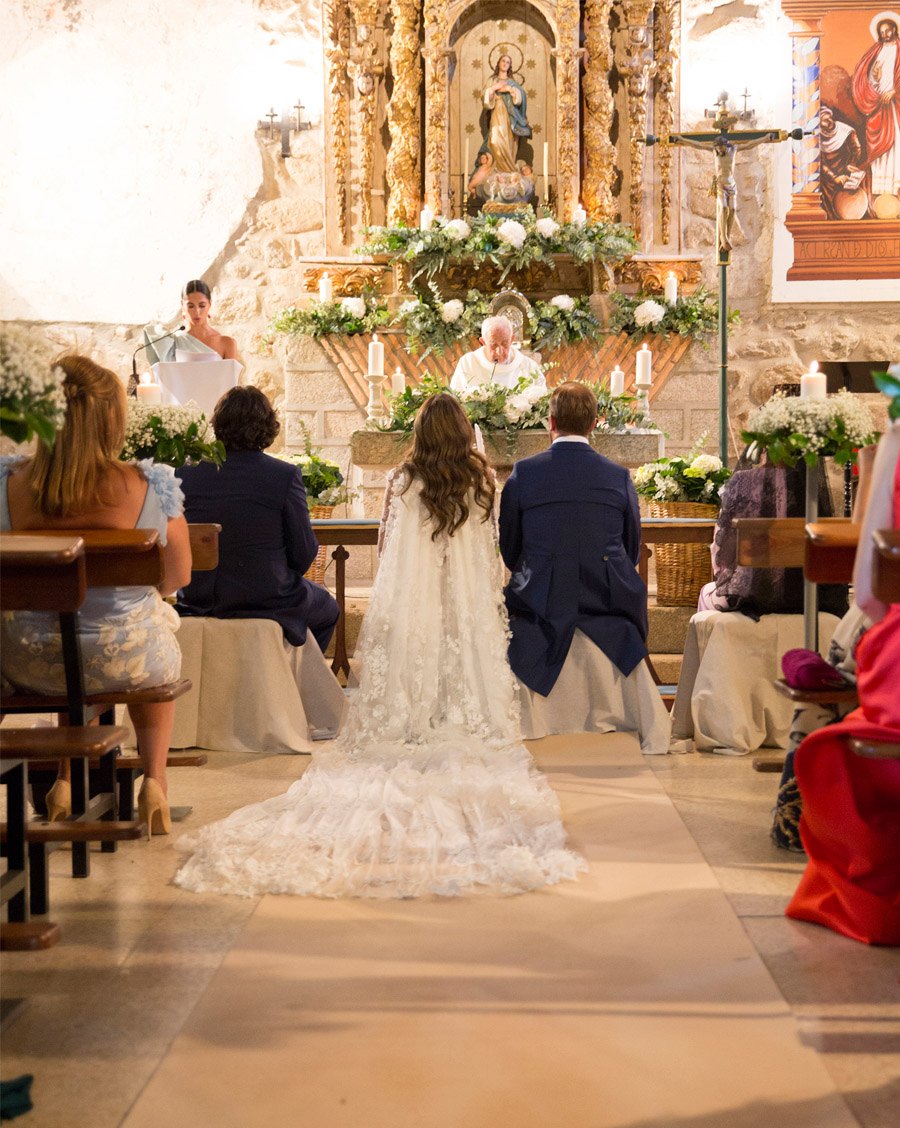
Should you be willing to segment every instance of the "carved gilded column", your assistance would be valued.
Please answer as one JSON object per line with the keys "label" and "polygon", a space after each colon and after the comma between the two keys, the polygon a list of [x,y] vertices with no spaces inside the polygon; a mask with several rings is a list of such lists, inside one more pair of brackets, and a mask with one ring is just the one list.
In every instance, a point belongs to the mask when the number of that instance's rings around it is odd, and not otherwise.
{"label": "carved gilded column", "polygon": [[[654,55],[656,67],[656,111],[654,132],[661,138],[668,138],[675,128],[675,72],[679,50],[679,34],[680,0],[656,0],[654,31]],[[665,244],[670,243],[672,211],[672,175],[673,149],[668,143],[661,143],[655,152],[660,180],[660,237],[656,241]]]}
{"label": "carved gilded column", "polygon": [[351,72],[353,76],[358,97],[359,177],[360,220],[363,227],[371,225],[371,197],[373,182],[376,112],[378,84],[384,69],[377,57],[375,31],[378,13],[378,0],[350,0],[352,14],[355,26],[355,41],[352,52]]}
{"label": "carved gilded column", "polygon": [[649,38],[648,23],[654,0],[624,0],[623,7],[624,33],[620,38],[616,55],[617,68],[626,81],[628,110],[629,166],[630,177],[629,196],[631,225],[639,237],[641,232],[643,204],[643,182],[649,84],[655,69]]}
{"label": "carved gilded column", "polygon": [[386,160],[386,176],[388,187],[387,223],[413,225],[417,220],[419,200],[419,171],[418,166],[420,138],[419,103],[419,86],[421,78],[421,66],[419,40],[419,0],[391,0],[392,27],[389,60],[393,83],[391,99],[387,109],[390,146]]}
{"label": "carved gilded column", "polygon": [[557,180],[558,190],[557,211],[561,219],[570,220],[578,201],[579,175],[578,113],[579,109],[579,70],[583,49],[578,46],[579,40],[580,7],[579,0],[559,0],[557,7],[558,46],[554,52],[557,62]]}
{"label": "carved gilded column", "polygon": [[447,0],[425,0],[423,14],[425,33],[425,46],[422,52],[425,62],[425,201],[440,215],[443,203],[444,167],[447,148],[448,118],[447,62],[449,53],[446,48],[448,15]]}
{"label": "carved gilded column", "polygon": [[327,62],[327,85],[329,93],[330,127],[329,143],[334,181],[336,209],[336,222],[339,239],[343,243],[347,238],[348,215],[347,200],[347,180],[349,169],[349,97],[348,68],[350,56],[350,17],[346,0],[328,0],[324,8],[325,55]]}
{"label": "carved gilded column", "polygon": [[610,221],[615,218],[616,207],[612,189],[615,175],[616,149],[610,138],[613,122],[614,100],[609,81],[609,74],[612,64],[612,43],[609,21],[614,0],[586,0],[584,10],[585,69],[583,78],[585,171],[582,189],[582,202],[592,220]]}

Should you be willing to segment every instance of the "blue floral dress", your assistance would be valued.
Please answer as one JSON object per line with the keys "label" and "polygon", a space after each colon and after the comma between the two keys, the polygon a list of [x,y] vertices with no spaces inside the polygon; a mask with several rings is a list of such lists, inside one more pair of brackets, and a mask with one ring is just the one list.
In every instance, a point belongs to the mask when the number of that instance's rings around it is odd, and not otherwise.
{"label": "blue floral dress", "polygon": [[[179,625],[178,615],[154,587],[140,586],[90,589],[79,613],[79,628],[87,692],[148,688],[174,681],[180,676],[181,654],[175,635]],[[3,677],[21,690],[43,693],[65,693],[65,680],[57,615],[44,612],[5,612],[0,619]],[[146,460],[135,463],[148,483],[147,494],[135,528],[154,528],[159,532],[161,543],[166,544],[168,520],[183,513],[183,494],[172,468]],[[8,497],[8,474],[24,459],[20,456],[0,456],[0,532],[11,531]]]}

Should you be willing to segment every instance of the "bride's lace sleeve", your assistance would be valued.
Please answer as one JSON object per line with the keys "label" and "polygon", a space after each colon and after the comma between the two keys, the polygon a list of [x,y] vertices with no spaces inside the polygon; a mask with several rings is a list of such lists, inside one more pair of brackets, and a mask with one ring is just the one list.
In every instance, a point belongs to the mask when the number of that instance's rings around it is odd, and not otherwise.
{"label": "bride's lace sleeve", "polygon": [[381,517],[377,547],[378,555],[381,555],[396,518],[396,508],[392,503],[401,496],[405,483],[405,475],[398,469],[392,469],[387,476],[382,515]]}

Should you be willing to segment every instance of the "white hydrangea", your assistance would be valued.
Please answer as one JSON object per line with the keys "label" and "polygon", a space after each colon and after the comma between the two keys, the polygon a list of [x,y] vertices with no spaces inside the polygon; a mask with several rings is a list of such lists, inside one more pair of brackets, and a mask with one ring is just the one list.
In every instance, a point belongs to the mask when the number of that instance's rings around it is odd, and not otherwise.
{"label": "white hydrangea", "polygon": [[503,222],[497,229],[497,235],[500,240],[512,246],[517,249],[521,248],[526,240],[527,234],[525,227],[518,221],[509,219]]}
{"label": "white hydrangea", "polygon": [[701,454],[694,458],[690,465],[690,469],[695,470],[705,475],[716,472],[722,469],[722,461],[718,456],[707,454]]}
{"label": "white hydrangea", "polygon": [[651,299],[648,299],[635,308],[634,315],[635,322],[639,327],[643,327],[660,324],[666,312],[666,307]]}
{"label": "white hydrangea", "polygon": [[366,304],[364,299],[360,297],[345,297],[341,299],[340,306],[346,313],[355,318],[360,319],[364,318],[366,314]]}
{"label": "white hydrangea", "polygon": [[645,486],[653,479],[656,471],[654,464],[650,463],[642,465],[635,469],[633,476],[635,486]]}
{"label": "white hydrangea", "polygon": [[544,217],[537,220],[535,224],[535,229],[543,238],[552,239],[560,229],[559,223],[551,217]]}
{"label": "white hydrangea", "polygon": [[451,299],[443,304],[441,308],[441,318],[444,323],[449,324],[455,323],[462,316],[464,309],[464,303],[458,299]]}
{"label": "white hydrangea", "polygon": [[654,483],[656,487],[654,495],[655,499],[660,501],[671,500],[676,500],[682,491],[679,484],[674,478],[665,476],[658,472],[653,475]]}
{"label": "white hydrangea", "polygon": [[516,423],[526,414],[531,410],[532,403],[524,392],[510,396],[507,401],[505,409],[505,414],[508,420],[512,423]]}
{"label": "white hydrangea", "polygon": [[575,308],[575,300],[569,295],[556,295],[551,299],[549,304],[559,309],[568,311]]}
{"label": "white hydrangea", "polygon": [[531,406],[544,396],[546,393],[541,384],[533,380],[522,389],[520,394],[523,395],[529,404]]}
{"label": "white hydrangea", "polygon": [[449,221],[446,225],[445,230],[448,237],[456,241],[461,241],[467,239],[471,233],[471,229],[468,223],[462,219],[458,218]]}

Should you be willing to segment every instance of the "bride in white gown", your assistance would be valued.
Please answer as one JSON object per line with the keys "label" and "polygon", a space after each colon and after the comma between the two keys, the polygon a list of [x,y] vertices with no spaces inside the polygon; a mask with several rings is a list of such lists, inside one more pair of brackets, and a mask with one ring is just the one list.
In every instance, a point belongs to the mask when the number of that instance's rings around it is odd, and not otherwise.
{"label": "bride in white gown", "polygon": [[382,556],[358,646],[362,675],[339,739],[313,753],[311,765],[284,795],[240,809],[177,844],[190,853],[174,880],[185,889],[251,895],[266,893],[393,898],[482,892],[517,893],[574,877],[586,863],[566,848],[558,801],[521,741],[513,676],[506,660],[507,629],[493,511],[494,479],[485,459],[473,449],[473,429],[454,397],[440,393],[425,403],[416,420],[414,445],[409,460],[390,474],[382,538]]}

